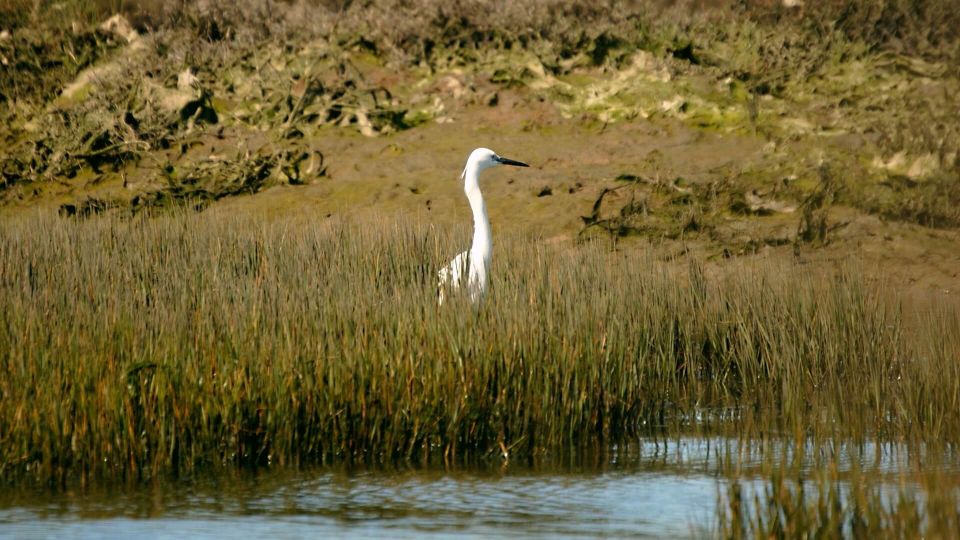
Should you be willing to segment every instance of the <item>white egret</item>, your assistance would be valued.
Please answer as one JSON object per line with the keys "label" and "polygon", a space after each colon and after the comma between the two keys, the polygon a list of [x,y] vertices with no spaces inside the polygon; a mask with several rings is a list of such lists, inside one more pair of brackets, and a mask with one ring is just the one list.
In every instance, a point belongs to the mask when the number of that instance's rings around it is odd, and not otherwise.
{"label": "white egret", "polygon": [[479,175],[485,169],[499,165],[508,165],[522,167],[529,167],[525,163],[501,157],[488,148],[477,148],[470,153],[460,179],[464,181],[464,190],[472,211],[474,223],[473,241],[470,249],[459,254],[446,266],[438,271],[439,305],[444,304],[446,289],[459,290],[465,280],[471,302],[476,303],[483,295],[487,287],[488,271],[492,255],[492,239],[490,225],[479,185]]}

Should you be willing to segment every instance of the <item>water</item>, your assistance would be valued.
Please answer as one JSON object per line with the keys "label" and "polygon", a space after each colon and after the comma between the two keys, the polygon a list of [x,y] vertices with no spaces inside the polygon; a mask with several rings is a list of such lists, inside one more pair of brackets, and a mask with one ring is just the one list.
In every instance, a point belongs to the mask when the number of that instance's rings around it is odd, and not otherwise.
{"label": "water", "polygon": [[0,533],[20,538],[153,537],[221,538],[258,536],[275,538],[316,536],[361,537],[440,537],[463,534],[487,537],[521,534],[525,536],[689,536],[692,523],[709,523],[716,497],[714,479],[702,474],[681,475],[665,473],[501,473],[415,471],[400,473],[303,473],[297,477],[254,477],[236,483],[223,493],[210,486],[183,488],[166,493],[162,488],[115,495],[98,494],[93,500],[80,496],[55,497],[44,503],[0,511]]}
{"label": "water", "polygon": [[[188,493],[178,500],[151,501],[149,493],[93,503],[84,501],[54,502],[40,508],[21,508],[2,512],[2,532],[20,538],[131,537],[135,536],[211,538],[265,536],[273,537],[338,536],[438,537],[465,534],[488,537],[515,534],[530,536],[687,536],[690,532],[690,523],[705,519],[714,503],[713,483],[708,477],[682,478],[651,474],[627,475],[517,475],[491,476],[411,474],[396,476],[361,475],[350,477],[323,474],[291,480],[282,487],[253,481],[244,490],[220,496],[212,492]],[[702,509],[698,517],[694,508]]]}
{"label": "water", "polygon": [[[0,496],[0,536],[18,538],[181,538],[426,537],[474,536],[479,537],[676,537],[709,536],[716,525],[717,497],[724,485],[717,473],[716,451],[732,441],[681,438],[664,445],[663,441],[643,441],[628,447],[614,447],[588,465],[541,465],[536,467],[496,463],[468,469],[442,470],[433,469],[351,470],[338,469],[274,470],[111,490],[7,492]],[[875,453],[881,459],[874,461],[880,471],[894,471],[906,464],[899,452],[868,444],[863,454]]]}

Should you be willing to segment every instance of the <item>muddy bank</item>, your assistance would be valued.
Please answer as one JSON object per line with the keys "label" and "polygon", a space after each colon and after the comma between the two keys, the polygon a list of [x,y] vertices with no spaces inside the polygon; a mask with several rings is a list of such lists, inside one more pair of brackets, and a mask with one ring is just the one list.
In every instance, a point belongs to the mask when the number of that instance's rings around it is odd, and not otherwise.
{"label": "muddy bank", "polygon": [[955,289],[960,198],[958,167],[957,40],[949,31],[950,11],[934,1],[913,12],[893,2],[882,11],[841,1],[803,8],[756,2],[740,8],[718,3],[703,11],[686,4],[624,3],[614,9],[533,1],[502,8],[478,2],[454,8],[426,1],[408,18],[387,1],[360,10],[346,5],[202,3],[178,12],[162,1],[120,15],[66,4],[13,18],[0,37],[2,121],[1,213],[14,214],[39,206],[71,217],[110,212],[132,215],[173,205],[285,215],[300,212],[321,216],[368,211],[416,213],[441,225],[469,221],[455,177],[468,150],[483,144],[533,162],[535,170],[495,175],[485,186],[494,223],[500,232],[539,235],[554,242],[602,238],[621,245],[641,242],[679,253],[693,250],[715,260],[770,254],[820,261],[842,258],[853,248],[903,281],[942,291]]}

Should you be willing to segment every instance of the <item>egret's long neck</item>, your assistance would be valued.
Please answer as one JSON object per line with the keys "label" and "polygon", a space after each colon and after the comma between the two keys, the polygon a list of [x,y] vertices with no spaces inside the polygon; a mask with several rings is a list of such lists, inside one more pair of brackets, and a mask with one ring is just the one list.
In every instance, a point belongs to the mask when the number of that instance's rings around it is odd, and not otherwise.
{"label": "egret's long neck", "polygon": [[482,258],[484,262],[489,262],[492,252],[492,239],[489,221],[479,185],[479,168],[473,163],[468,163],[464,172],[465,179],[464,190],[472,210],[474,223],[474,233],[470,256]]}

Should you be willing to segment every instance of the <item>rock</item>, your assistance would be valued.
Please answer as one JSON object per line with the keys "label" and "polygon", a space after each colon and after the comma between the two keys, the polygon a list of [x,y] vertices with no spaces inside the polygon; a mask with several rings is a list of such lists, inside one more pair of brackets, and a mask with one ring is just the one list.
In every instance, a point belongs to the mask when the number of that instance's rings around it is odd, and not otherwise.
{"label": "rock", "polygon": [[454,99],[459,99],[467,92],[467,86],[461,80],[456,77],[451,75],[446,75],[441,81],[441,85],[446,92],[452,95]]}
{"label": "rock", "polygon": [[139,40],[139,34],[122,14],[116,14],[99,25],[99,30],[107,34],[123,39],[129,44],[131,44]]}
{"label": "rock", "polygon": [[106,63],[105,65],[93,66],[81,71],[75,79],[62,90],[61,94],[61,98],[70,101],[77,100],[82,101],[88,95],[88,91],[94,81],[107,78],[119,72],[120,66],[116,63]]}
{"label": "rock", "polygon": [[[920,180],[930,176],[940,168],[940,162],[936,154],[928,153],[915,158],[911,161],[906,151],[902,150],[892,155],[889,160],[884,160],[879,156],[875,157],[872,162],[872,166],[878,169],[883,169],[893,174],[903,175],[912,180]],[[945,161],[949,164],[951,160],[950,156],[946,156]]]}
{"label": "rock", "polygon": [[946,168],[952,168],[957,164],[958,152],[954,151],[955,152],[950,152],[946,153],[943,159],[943,166]]}
{"label": "rock", "polygon": [[910,178],[916,180],[930,176],[939,168],[938,157],[931,153],[929,153],[915,159],[905,174]]}
{"label": "rock", "polygon": [[170,113],[181,111],[186,105],[197,98],[196,92],[191,89],[183,90],[179,89],[169,89],[155,83],[150,83],[145,85],[151,95],[160,108]]}
{"label": "rock", "polygon": [[756,214],[761,215],[767,215],[775,213],[791,213],[796,210],[796,206],[788,204],[784,202],[775,200],[764,200],[754,189],[744,194],[745,199],[751,211]]}
{"label": "rock", "polygon": [[627,77],[632,77],[638,74],[644,74],[651,80],[663,82],[669,82],[672,78],[668,69],[651,53],[647,51],[642,50],[635,52],[632,58],[630,67],[622,74]]}
{"label": "rock", "polygon": [[873,167],[885,169],[889,171],[897,173],[902,172],[906,165],[906,151],[900,151],[893,155],[890,159],[885,161],[879,156],[875,157],[872,163]]}
{"label": "rock", "polygon": [[681,95],[675,95],[672,99],[661,101],[660,107],[663,112],[680,112],[685,104],[685,100]]}
{"label": "rock", "polygon": [[199,79],[195,76],[190,68],[189,68],[178,74],[177,87],[180,90],[191,90],[199,84]]}
{"label": "rock", "polygon": [[[7,30],[2,30],[0,33],[0,42],[8,40],[12,37],[11,33]],[[0,65],[7,66],[9,65],[9,60],[5,55],[0,55]]]}
{"label": "rock", "polygon": [[374,128],[373,125],[365,111],[361,109],[356,111],[355,116],[361,134],[367,137],[376,137],[378,134]]}
{"label": "rock", "polygon": [[[80,72],[74,80],[63,89],[60,96],[65,100],[69,101],[78,100],[83,100],[86,96],[91,84],[98,79],[105,79],[119,72],[121,68],[119,58],[110,61],[89,67]],[[144,43],[137,32],[132,27],[125,17],[117,13],[105,21],[98,27],[99,31],[125,40],[130,46],[124,49],[125,53],[135,52],[144,49]]]}
{"label": "rock", "polygon": [[542,79],[547,78],[547,73],[545,68],[543,64],[538,60],[532,60],[525,65],[525,70],[532,74],[535,78]]}

